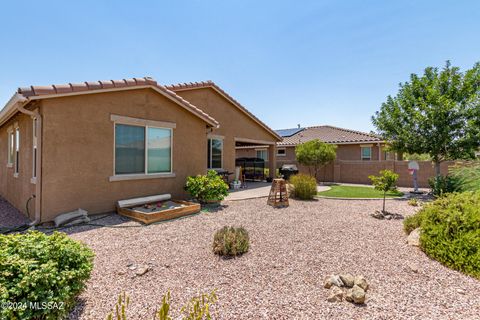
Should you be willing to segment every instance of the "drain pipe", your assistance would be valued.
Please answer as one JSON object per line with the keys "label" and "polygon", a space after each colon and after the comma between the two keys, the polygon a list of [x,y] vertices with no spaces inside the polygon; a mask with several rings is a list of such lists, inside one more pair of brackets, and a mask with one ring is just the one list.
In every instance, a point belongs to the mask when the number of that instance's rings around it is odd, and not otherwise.
{"label": "drain pipe", "polygon": [[24,107],[30,100],[22,96],[19,99],[17,106],[17,110],[22,113],[31,116],[32,118],[36,118],[36,134],[37,142],[36,165],[35,190],[35,194],[33,196],[35,200],[35,216],[34,221],[30,223],[30,226],[34,226],[40,223],[41,219],[41,188],[42,166],[41,159],[42,161],[42,117],[38,110],[32,111],[25,109]]}

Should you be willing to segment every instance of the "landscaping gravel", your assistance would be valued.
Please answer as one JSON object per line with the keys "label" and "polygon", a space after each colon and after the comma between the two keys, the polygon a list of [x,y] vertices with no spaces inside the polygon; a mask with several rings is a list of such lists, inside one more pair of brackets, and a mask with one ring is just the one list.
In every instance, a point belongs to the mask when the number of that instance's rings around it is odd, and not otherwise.
{"label": "landscaping gravel", "polygon": [[19,226],[30,223],[29,219],[4,199],[0,196],[0,228],[5,227],[10,228]]}
{"label": "landscaping gravel", "polygon": [[[77,227],[67,230],[73,238],[84,241],[96,252],[95,267],[87,289],[80,297],[78,304],[69,319],[103,319],[114,304],[119,293],[126,291],[130,296],[129,319],[151,319],[164,293],[171,290],[173,310],[178,310],[191,296],[216,289],[219,300],[214,309],[218,319],[480,319],[480,281],[449,269],[430,259],[416,247],[408,246],[402,227],[402,220],[377,220],[368,215],[381,207],[381,200],[345,200],[323,199],[306,202],[291,200],[289,208],[275,209],[266,205],[266,199],[227,202],[220,210],[160,224],[137,228],[115,228]],[[370,286],[365,304],[359,306],[346,302],[326,302],[330,290],[323,288],[323,281],[328,274],[348,273],[365,276]],[[214,232],[225,225],[243,226],[250,232],[251,246],[249,253],[237,258],[225,260],[213,254],[211,246]],[[402,214],[411,214],[417,209],[408,205],[405,200],[387,200],[387,210]],[[139,225],[116,215],[95,221],[119,226]]]}

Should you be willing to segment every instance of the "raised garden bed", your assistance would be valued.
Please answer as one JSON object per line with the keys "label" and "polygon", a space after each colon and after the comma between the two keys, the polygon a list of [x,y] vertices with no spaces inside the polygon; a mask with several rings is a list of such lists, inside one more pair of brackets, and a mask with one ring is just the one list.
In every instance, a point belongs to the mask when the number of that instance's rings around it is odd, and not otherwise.
{"label": "raised garden bed", "polygon": [[199,212],[201,208],[200,204],[181,200],[169,200],[165,201],[161,201],[151,202],[127,208],[117,207],[117,212],[121,215],[126,216],[146,224],[161,221],[168,220],[192,214]]}

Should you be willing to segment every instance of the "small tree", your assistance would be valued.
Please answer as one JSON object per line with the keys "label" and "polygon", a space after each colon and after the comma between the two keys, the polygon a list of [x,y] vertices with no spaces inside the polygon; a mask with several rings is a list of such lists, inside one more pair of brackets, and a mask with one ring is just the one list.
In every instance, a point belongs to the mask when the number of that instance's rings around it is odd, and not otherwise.
{"label": "small tree", "polygon": [[409,82],[401,83],[396,97],[387,96],[387,101],[383,103],[380,110],[372,117],[372,121],[378,132],[392,147],[395,151],[412,154],[428,154],[431,158],[435,165],[436,176],[440,176],[440,163],[445,160],[468,159],[474,158],[480,144],[480,63],[476,63],[473,68],[462,73],[457,67],[452,67],[447,60],[446,66],[441,70],[432,67],[426,68],[423,75],[411,74]]}
{"label": "small tree", "polygon": [[383,191],[383,206],[382,213],[386,213],[385,211],[386,193],[390,191],[394,191],[397,189],[396,185],[399,175],[395,173],[390,170],[381,170],[379,176],[370,175],[369,178],[374,186],[376,190]]}
{"label": "small tree", "polygon": [[[310,176],[312,168],[314,171],[314,176],[317,181],[318,172],[319,168],[326,165],[331,162],[336,158],[336,145],[327,144],[316,139],[297,145],[295,149],[296,158],[299,164],[307,166],[309,169]],[[324,178],[325,181],[325,175]]]}

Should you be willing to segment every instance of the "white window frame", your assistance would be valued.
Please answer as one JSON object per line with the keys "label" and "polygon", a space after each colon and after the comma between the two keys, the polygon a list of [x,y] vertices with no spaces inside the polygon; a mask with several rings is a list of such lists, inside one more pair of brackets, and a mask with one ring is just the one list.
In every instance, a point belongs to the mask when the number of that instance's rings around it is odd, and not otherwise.
{"label": "white window frame", "polygon": [[[212,144],[210,144],[210,156],[207,162],[207,169],[210,170],[223,170],[224,160],[224,138],[223,136],[213,135],[208,135],[207,138],[207,147],[208,149],[208,140],[220,140],[222,141],[221,156],[221,166],[220,168],[216,168],[210,167],[210,165],[212,162]],[[207,149],[207,154],[208,154],[208,150]]]}
{"label": "white window frame", "polygon": [[[286,148],[277,148],[276,155],[278,157],[286,157]],[[280,154],[277,152],[281,150],[285,151],[284,152],[283,154]]]}
{"label": "white window frame", "polygon": [[37,146],[38,146],[37,139],[37,119],[36,117],[32,117],[32,176],[31,180],[30,180],[32,184],[36,184],[37,172],[37,155],[38,151]]}
{"label": "white window frame", "polygon": [[[110,182],[116,181],[133,180],[153,179],[158,178],[172,178],[176,176],[174,172],[173,153],[173,142],[174,130],[176,127],[176,123],[170,122],[151,120],[142,119],[123,116],[115,115],[111,115],[111,120],[113,123],[113,174],[109,179]],[[144,173],[124,174],[116,174],[116,126],[117,124],[134,126],[143,127],[145,131],[145,164]],[[170,172],[154,173],[148,173],[148,128],[154,128],[170,130]]]}
{"label": "white window frame", "polygon": [[[372,160],[373,150],[372,151],[372,146],[370,145],[361,145],[360,148],[360,159],[363,161],[367,161]],[[364,158],[363,153],[363,149],[365,148],[369,148],[370,150],[370,157],[368,158]]]}
{"label": "white window frame", "polygon": [[9,168],[13,168],[15,156],[14,150],[15,150],[14,144],[15,146],[15,141],[14,130],[12,126],[7,129],[7,167]]}
{"label": "white window frame", "polygon": [[18,123],[15,123],[14,126],[14,172],[13,176],[18,179],[20,168],[19,169],[20,156],[20,140],[21,136],[20,133],[20,129]]}
{"label": "white window frame", "polygon": [[266,159],[261,158],[262,159],[266,162],[270,161],[269,160],[269,158],[268,149],[263,148],[261,149],[255,149],[255,154],[256,158],[259,158],[261,157],[258,157],[258,153],[259,151],[264,152],[265,152],[266,156]]}

